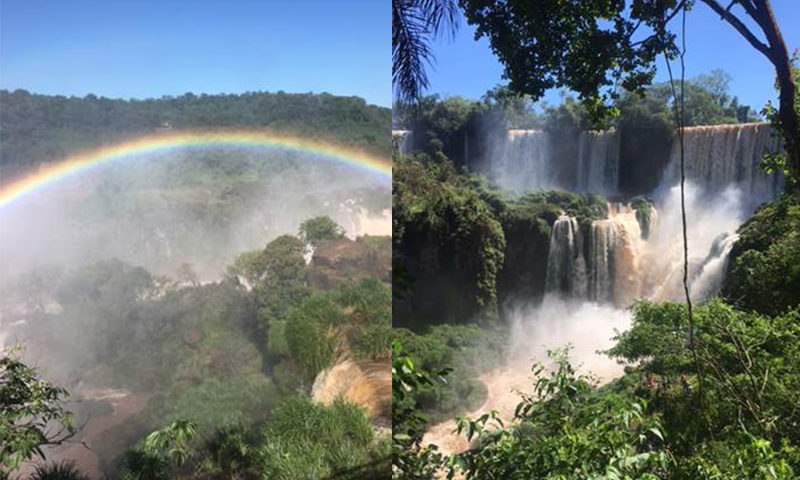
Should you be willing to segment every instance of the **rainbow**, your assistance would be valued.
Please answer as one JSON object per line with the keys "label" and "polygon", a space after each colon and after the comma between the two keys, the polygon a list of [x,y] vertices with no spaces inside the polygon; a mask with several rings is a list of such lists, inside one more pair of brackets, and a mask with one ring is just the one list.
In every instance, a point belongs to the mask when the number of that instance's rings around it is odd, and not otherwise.
{"label": "rainbow", "polygon": [[392,169],[391,161],[382,159],[328,143],[315,141],[259,130],[191,130],[159,133],[93,149],[50,164],[33,173],[0,188],[0,209],[23,197],[33,194],[49,186],[96,167],[111,162],[139,158],[152,154],[188,148],[211,148],[215,147],[236,148],[256,148],[294,151],[320,157],[364,170],[382,178],[391,179]]}

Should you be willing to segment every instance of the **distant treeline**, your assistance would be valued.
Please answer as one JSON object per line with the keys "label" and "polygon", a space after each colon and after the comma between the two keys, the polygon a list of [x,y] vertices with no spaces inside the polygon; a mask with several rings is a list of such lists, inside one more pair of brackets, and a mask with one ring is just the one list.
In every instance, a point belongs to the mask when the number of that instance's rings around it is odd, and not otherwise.
{"label": "distant treeline", "polygon": [[310,138],[330,141],[378,155],[391,156],[391,143],[389,129],[391,122],[391,109],[367,104],[362,98],[308,93],[303,94],[255,92],[240,94],[197,95],[190,93],[175,97],[167,96],[156,99],[135,100],[111,99],[90,94],[82,98],[33,94],[23,90],[0,90],[0,164],[7,167],[33,166],[40,163],[59,159],[75,151],[162,129],[213,127],[243,127],[266,128]]}

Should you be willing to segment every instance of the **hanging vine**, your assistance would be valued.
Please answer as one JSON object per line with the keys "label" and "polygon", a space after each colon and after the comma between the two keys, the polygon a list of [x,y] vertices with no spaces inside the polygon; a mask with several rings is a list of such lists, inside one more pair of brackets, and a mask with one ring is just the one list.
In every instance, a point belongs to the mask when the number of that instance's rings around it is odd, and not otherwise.
{"label": "hanging vine", "polygon": [[664,50],[664,57],[668,72],[673,99],[673,110],[679,143],[680,153],[680,191],[683,249],[683,273],[682,280],[685,299],[687,306],[689,347],[698,381],[699,410],[704,423],[710,434],[714,435],[705,414],[704,380],[696,349],[695,338],[695,328],[692,303],[688,279],[689,262],[688,257],[688,245],[687,222],[685,199],[685,104],[684,100],[685,84],[686,25],[686,3],[682,2],[673,13],[661,23],[662,35],[666,30],[666,24],[679,9],[681,13],[681,45],[679,49],[675,45],[680,63],[680,75],[679,92],[677,88],[670,61],[669,51]]}

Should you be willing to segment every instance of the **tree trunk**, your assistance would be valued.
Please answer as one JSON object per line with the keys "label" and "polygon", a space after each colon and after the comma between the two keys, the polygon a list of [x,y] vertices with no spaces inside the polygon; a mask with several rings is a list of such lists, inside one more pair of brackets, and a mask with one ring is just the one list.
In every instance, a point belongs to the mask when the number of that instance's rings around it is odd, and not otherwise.
{"label": "tree trunk", "polygon": [[[787,189],[797,192],[800,188],[797,184],[800,183],[800,120],[795,105],[797,89],[792,72],[792,67],[786,45],[777,23],[769,0],[736,0],[726,9],[716,0],[701,0],[730,24],[755,48],[765,56],[775,67],[779,89],[779,106],[778,117],[779,127],[786,143],[787,167],[791,178],[787,180]],[[751,32],[749,28],[730,12],[731,7],[738,3],[758,25],[764,33],[767,43],[763,43]]]}
{"label": "tree trunk", "polygon": [[[776,20],[769,0],[756,0],[755,4],[756,8],[752,15],[761,28],[765,35],[768,43],[768,58],[775,67],[779,89],[779,109],[778,113],[780,128],[786,142],[787,165],[790,175],[795,182],[800,182],[800,121],[795,105],[797,89],[793,76],[792,67],[786,45]],[[786,187],[796,190],[789,180]]]}

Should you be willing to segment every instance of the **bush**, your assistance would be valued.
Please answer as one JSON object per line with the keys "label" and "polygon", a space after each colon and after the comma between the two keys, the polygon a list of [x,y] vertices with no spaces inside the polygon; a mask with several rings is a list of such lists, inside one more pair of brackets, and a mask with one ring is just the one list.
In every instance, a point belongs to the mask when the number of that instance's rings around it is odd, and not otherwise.
{"label": "bush", "polygon": [[377,459],[372,428],[366,413],[354,405],[338,399],[330,406],[318,405],[305,396],[295,396],[286,400],[274,410],[263,431],[265,440],[263,465],[265,469],[262,473],[267,478],[283,479],[314,478],[326,478],[340,471],[360,467]]}
{"label": "bush", "polygon": [[329,216],[319,216],[305,221],[301,224],[299,230],[300,238],[306,243],[315,247],[324,241],[338,239],[344,237],[344,229],[335,222]]}
{"label": "bush", "polygon": [[74,462],[63,461],[58,463],[50,463],[43,465],[37,465],[34,469],[33,473],[28,477],[28,480],[89,480],[89,477],[83,473],[75,466]]}
{"label": "bush", "polygon": [[734,246],[729,257],[729,266],[723,288],[723,294],[728,301],[740,307],[772,315],[779,314],[800,304],[800,198],[796,195],[786,194],[778,199],[765,205],[750,218],[739,230],[739,239]]}

